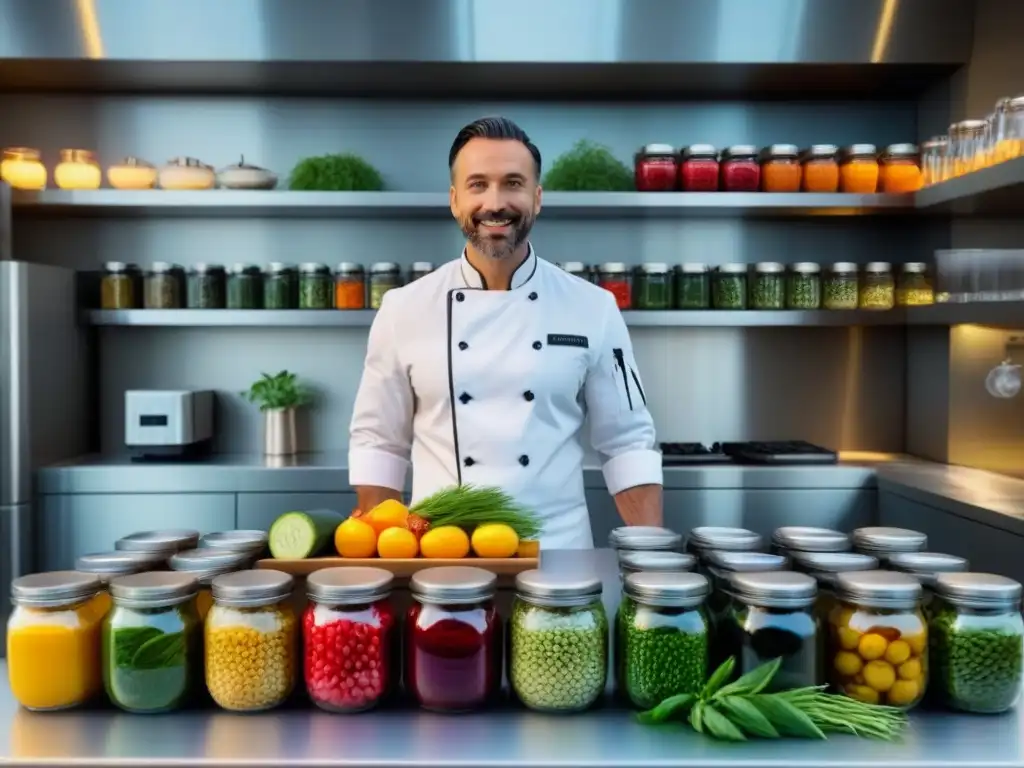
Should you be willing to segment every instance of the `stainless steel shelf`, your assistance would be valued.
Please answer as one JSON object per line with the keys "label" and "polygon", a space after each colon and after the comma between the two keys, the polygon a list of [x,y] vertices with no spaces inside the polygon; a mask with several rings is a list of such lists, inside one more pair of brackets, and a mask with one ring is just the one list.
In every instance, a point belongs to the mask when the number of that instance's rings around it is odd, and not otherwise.
{"label": "stainless steel shelf", "polygon": [[938,304],[921,307],[912,307],[904,310],[906,324],[915,326],[926,325],[946,326],[968,324],[1017,330],[1024,329],[1024,302],[1007,301],[1005,302],[986,302],[962,304]]}
{"label": "stainless steel shelf", "polygon": [[925,212],[965,215],[993,215],[1020,214],[1024,208],[1024,158],[1017,158],[927,188],[916,193],[916,207]]}

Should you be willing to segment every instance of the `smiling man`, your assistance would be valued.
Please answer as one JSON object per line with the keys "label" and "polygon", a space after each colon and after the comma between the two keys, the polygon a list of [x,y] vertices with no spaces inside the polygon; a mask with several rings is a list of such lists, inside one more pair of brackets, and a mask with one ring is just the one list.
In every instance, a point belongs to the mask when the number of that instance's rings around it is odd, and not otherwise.
{"label": "smiling man", "polygon": [[662,469],[653,426],[626,326],[611,294],[537,257],[528,238],[542,203],[540,151],[515,123],[497,116],[470,123],[458,133],[449,152],[451,211],[468,240],[461,257],[407,286],[388,292],[370,330],[367,355],[350,428],[349,473],[363,511],[388,498],[401,498],[409,466],[413,467],[413,502],[451,485],[498,486],[536,512],[544,522],[541,548],[591,548],[593,540],[584,494],[582,424],[589,419],[591,443],[601,456],[605,480],[624,522],[633,525],[662,524]]}

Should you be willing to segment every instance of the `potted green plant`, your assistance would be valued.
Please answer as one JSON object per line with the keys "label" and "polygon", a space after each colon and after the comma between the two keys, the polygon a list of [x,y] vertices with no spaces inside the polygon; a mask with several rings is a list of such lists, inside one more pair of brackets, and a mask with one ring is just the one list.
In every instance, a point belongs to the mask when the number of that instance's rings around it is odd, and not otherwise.
{"label": "potted green plant", "polygon": [[274,375],[265,373],[246,390],[240,394],[250,402],[258,404],[260,410],[264,415],[265,455],[280,456],[292,455],[298,452],[298,445],[296,421],[296,412],[298,408],[308,404],[312,401],[311,391],[299,382],[296,374],[284,370]]}

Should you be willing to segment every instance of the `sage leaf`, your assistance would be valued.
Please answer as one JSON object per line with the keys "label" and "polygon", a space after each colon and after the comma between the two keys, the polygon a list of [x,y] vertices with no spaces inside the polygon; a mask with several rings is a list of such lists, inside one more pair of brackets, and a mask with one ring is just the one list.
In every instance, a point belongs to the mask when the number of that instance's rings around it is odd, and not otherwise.
{"label": "sage leaf", "polygon": [[758,708],[780,733],[799,738],[826,739],[825,735],[811,719],[802,711],[785,700],[769,694],[759,694],[749,698],[750,702]]}
{"label": "sage leaf", "polygon": [[716,698],[732,695],[748,695],[759,694],[771,682],[781,665],[782,659],[780,657],[763,664],[745,674],[735,681],[721,688],[716,694]]}
{"label": "sage leaf", "polygon": [[690,711],[688,720],[693,729],[697,732],[702,734],[704,733],[703,724],[703,712],[706,705],[703,701],[698,701]]}
{"label": "sage leaf", "polygon": [[758,708],[748,700],[739,696],[732,695],[723,697],[716,701],[716,705],[729,715],[733,722],[743,730],[757,737],[774,739],[780,737],[779,732]]}
{"label": "sage leaf", "polygon": [[740,729],[724,715],[716,709],[713,704],[707,704],[703,709],[703,724],[708,732],[714,737],[726,741],[747,741],[746,737]]}
{"label": "sage leaf", "polygon": [[699,698],[703,700],[712,696],[731,676],[735,667],[735,658],[731,655],[727,660],[720,665],[711,676],[699,694]]}
{"label": "sage leaf", "polygon": [[668,697],[653,708],[639,714],[638,719],[641,723],[652,724],[663,723],[682,713],[692,704],[696,697],[691,692]]}

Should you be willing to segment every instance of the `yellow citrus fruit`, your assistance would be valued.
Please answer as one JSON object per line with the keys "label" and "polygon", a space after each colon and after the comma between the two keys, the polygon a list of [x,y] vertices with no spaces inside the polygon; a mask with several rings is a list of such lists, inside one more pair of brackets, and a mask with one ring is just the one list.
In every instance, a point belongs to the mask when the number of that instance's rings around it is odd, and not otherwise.
{"label": "yellow citrus fruit", "polygon": [[432,559],[451,558],[465,558],[470,552],[470,539],[464,530],[457,526],[448,525],[430,529],[420,538],[420,552],[423,557]]}
{"label": "yellow citrus fruit", "polygon": [[386,559],[414,558],[418,555],[419,543],[415,535],[410,531],[402,527],[391,527],[380,532],[377,541],[377,552],[380,557]]}
{"label": "yellow citrus fruit", "polygon": [[539,557],[540,547],[540,542],[536,540],[520,540],[517,550],[516,556],[522,558],[535,558]]}
{"label": "yellow citrus fruit", "polygon": [[339,525],[335,532],[334,540],[336,549],[340,556],[348,558],[366,558],[373,557],[377,550],[377,536],[372,526],[361,519],[348,518]]}
{"label": "yellow citrus fruit", "polygon": [[383,531],[390,528],[405,527],[406,521],[409,515],[409,510],[399,501],[390,499],[382,502],[361,518],[372,526],[378,535]]}
{"label": "yellow citrus fruit", "polygon": [[512,528],[506,524],[500,523],[486,523],[478,526],[474,529],[471,539],[472,548],[477,557],[494,558],[507,558],[512,557],[516,554],[519,544],[519,537]]}

